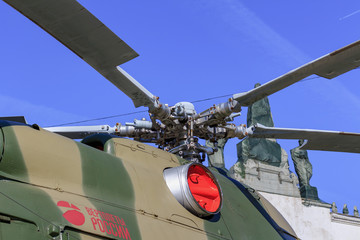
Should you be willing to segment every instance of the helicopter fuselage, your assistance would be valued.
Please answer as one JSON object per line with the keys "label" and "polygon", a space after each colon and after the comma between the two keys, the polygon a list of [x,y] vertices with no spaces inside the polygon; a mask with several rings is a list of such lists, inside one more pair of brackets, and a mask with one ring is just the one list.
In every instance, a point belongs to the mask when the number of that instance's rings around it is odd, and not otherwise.
{"label": "helicopter fuselage", "polygon": [[99,134],[83,140],[83,144],[39,128],[13,122],[1,121],[1,144],[2,152],[0,164],[0,236],[4,238],[20,239],[113,239],[294,239],[268,214],[256,194],[252,195],[246,187],[222,174],[216,169],[211,170],[221,186],[223,200],[221,211],[213,216],[204,218],[195,215],[183,207],[175,198],[164,180],[163,171],[169,168],[178,167],[188,162],[177,156],[136,141]]}

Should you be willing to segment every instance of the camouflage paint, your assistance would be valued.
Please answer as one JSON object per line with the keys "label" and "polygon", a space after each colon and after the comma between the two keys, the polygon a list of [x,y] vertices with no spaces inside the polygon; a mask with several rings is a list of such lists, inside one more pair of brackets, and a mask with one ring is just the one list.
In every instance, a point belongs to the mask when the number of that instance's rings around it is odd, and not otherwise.
{"label": "camouflage paint", "polygon": [[[283,239],[279,234],[248,198],[234,183],[230,181],[224,176],[214,171],[212,171],[218,180],[223,192],[223,206],[221,212],[221,217],[230,231],[232,239]],[[207,221],[205,225],[206,229],[214,227],[211,221]]]}
{"label": "camouflage paint", "polygon": [[[92,221],[97,221],[97,224],[93,224],[94,230],[99,231],[104,231],[108,236],[126,239],[141,239],[140,232],[136,218],[134,187],[129,175],[125,168],[122,160],[112,155],[79,143],[78,146],[81,154],[82,166],[83,191],[96,210],[116,216],[114,217],[106,217],[106,214],[96,214],[90,208],[88,212],[92,217]],[[104,230],[101,229],[104,225]]]}
{"label": "camouflage paint", "polygon": [[[122,159],[125,167],[131,178],[135,186],[135,207],[137,211],[137,219],[141,233],[144,238],[154,237],[162,239],[174,239],[191,237],[188,229],[188,225],[202,229],[203,221],[193,221],[193,217],[187,218],[188,216],[181,213],[184,209],[177,202],[169,191],[163,178],[163,170],[169,167],[178,166],[179,164],[176,158],[171,158],[170,154],[144,144],[124,139],[117,138],[112,140],[113,142],[116,156]],[[172,224],[171,219],[180,216],[179,221],[185,222],[184,226],[180,228],[178,224]],[[206,236],[198,232],[192,233],[200,239],[206,239]]]}
{"label": "camouflage paint", "polygon": [[[0,176],[7,177],[11,179],[15,177],[15,179],[20,181],[29,182],[27,171],[21,150],[20,149],[13,127],[9,126],[3,127],[2,125],[2,130],[4,142],[4,150],[0,164]],[[3,125],[4,121],[1,121]]]}
{"label": "camouflage paint", "polygon": [[0,173],[1,177],[0,184],[0,210],[1,218],[8,218],[10,221],[1,221],[0,226],[0,236],[5,239],[48,239],[49,235],[55,236],[59,236],[60,232],[60,227],[59,220],[62,214],[50,196],[42,189],[37,186],[32,185],[26,164],[18,138],[16,128],[23,128],[32,131],[37,131],[27,126],[13,126],[6,122],[0,121],[1,130],[3,134],[4,153],[0,163]]}
{"label": "camouflage paint", "polygon": [[[24,230],[17,232],[21,237],[32,233],[35,239],[46,238],[50,235],[56,238],[61,231],[64,239],[142,239],[236,239],[240,238],[253,239],[269,238],[278,239],[282,238],[272,224],[260,210],[264,211],[258,202],[252,202],[248,191],[240,188],[233,182],[218,173],[214,173],[218,179],[224,193],[224,201],[221,213],[208,219],[202,219],[190,213],[177,201],[168,188],[163,177],[164,169],[181,165],[188,162],[176,156],[144,144],[125,139],[97,136],[104,148],[105,152],[43,130],[38,130],[25,126],[2,126],[5,138],[3,158],[0,163],[0,175],[10,180],[0,180],[0,222],[3,215],[16,217],[23,220],[14,221],[10,224],[0,223],[4,238],[14,231],[11,224],[22,224]],[[37,225],[39,232],[33,233]]]}
{"label": "camouflage paint", "polygon": [[[183,239],[187,238],[204,239],[223,239],[238,238],[238,236],[230,236],[228,229],[235,231],[237,227],[235,223],[239,218],[233,216],[234,207],[245,207],[248,211],[241,212],[243,228],[251,235],[239,233],[240,237],[249,238],[256,236],[271,238],[275,230],[254,207],[244,193],[232,185],[225,179],[221,180],[224,185],[225,206],[222,213],[209,219],[204,219],[194,216],[179,204],[168,188],[163,178],[163,169],[182,165],[182,160],[170,154],[143,144],[123,139],[111,139],[106,147],[106,153],[40,129],[36,130],[26,126],[6,125],[2,125],[5,134],[4,155],[0,165],[0,175],[10,180],[0,180],[1,190],[0,201],[4,204],[0,206],[1,213],[8,215],[0,217],[0,221],[8,221],[10,215],[10,224],[18,224],[22,226],[19,234],[23,237],[36,239],[39,235],[35,234],[30,237],[27,233],[34,233],[34,222],[43,238],[59,238],[59,226],[64,233],[63,239],[94,239],[99,238],[116,239]],[[56,7],[50,15],[46,1],[36,1],[32,3],[25,1],[11,1],[23,13],[38,9],[41,16],[45,16],[44,21],[49,23],[57,14]],[[77,10],[82,7],[75,1],[64,1],[71,10]],[[246,228],[250,224],[264,228],[266,233],[258,236],[256,227]],[[12,229],[8,233],[5,237],[12,237],[16,230]],[[11,216],[21,217],[21,219],[11,218]],[[29,230],[23,230],[26,224]],[[27,201],[24,196],[32,200]],[[117,229],[121,228],[121,233]]]}
{"label": "camouflage paint", "polygon": [[177,201],[168,188],[164,180],[163,173],[164,169],[181,165],[187,163],[187,161],[176,156],[144,144],[128,140],[114,138],[115,154],[123,159],[125,167],[133,179],[135,179],[137,188],[135,189],[136,201],[136,210],[142,214],[138,215],[138,219],[142,235],[147,236],[151,233],[160,238],[169,239],[167,238],[176,239],[192,238],[199,239],[231,239],[225,225],[221,219],[214,221],[213,227],[205,230],[204,226],[205,220],[193,215],[188,211]]}

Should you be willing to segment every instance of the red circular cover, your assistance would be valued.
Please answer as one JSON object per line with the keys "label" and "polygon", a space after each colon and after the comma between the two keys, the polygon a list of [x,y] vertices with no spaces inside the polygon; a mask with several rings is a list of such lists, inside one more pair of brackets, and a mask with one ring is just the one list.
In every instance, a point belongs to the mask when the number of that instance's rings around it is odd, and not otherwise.
{"label": "red circular cover", "polygon": [[196,164],[189,166],[187,179],[190,190],[193,196],[200,206],[205,210],[209,212],[215,212],[219,209],[221,202],[221,197],[220,190],[208,171],[206,171],[204,167]]}

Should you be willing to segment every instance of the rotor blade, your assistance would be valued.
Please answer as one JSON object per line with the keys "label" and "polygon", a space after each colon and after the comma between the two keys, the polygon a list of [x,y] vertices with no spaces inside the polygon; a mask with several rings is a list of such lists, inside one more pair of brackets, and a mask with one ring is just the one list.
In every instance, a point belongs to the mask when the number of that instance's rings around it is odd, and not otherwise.
{"label": "rotor blade", "polygon": [[108,125],[98,125],[96,126],[80,126],[54,127],[44,128],[44,129],[72,139],[82,139],[87,136],[98,133],[104,133],[113,134],[115,131],[115,127],[111,127]]}
{"label": "rotor blade", "polygon": [[253,133],[248,136],[252,138],[264,138],[287,139],[302,139],[307,140],[307,143],[301,147],[301,149],[308,150],[315,150],[332,151],[341,152],[360,153],[360,133],[353,133],[334,131],[313,130],[303,129],[280,128],[268,127],[258,124],[252,127]]}
{"label": "rotor blade", "polygon": [[102,71],[98,71],[106,78],[133,100],[135,107],[143,106],[147,107],[154,106],[155,96],[151,93],[125,71],[119,67],[108,69]]}
{"label": "rotor blade", "polygon": [[138,56],[138,54],[93,15],[75,0],[3,0],[39,26],[76,54],[111,82],[133,100],[135,107],[146,106],[152,102],[153,95],[142,86],[134,79],[122,70],[115,67],[126,62]]}
{"label": "rotor blade", "polygon": [[313,74],[329,79],[331,79],[351,70],[360,66],[360,40],[342,48],[304,65],[264,84],[247,92],[234,94],[233,98],[240,103],[241,106],[248,106],[261,99],[272,94],[297,82]]}

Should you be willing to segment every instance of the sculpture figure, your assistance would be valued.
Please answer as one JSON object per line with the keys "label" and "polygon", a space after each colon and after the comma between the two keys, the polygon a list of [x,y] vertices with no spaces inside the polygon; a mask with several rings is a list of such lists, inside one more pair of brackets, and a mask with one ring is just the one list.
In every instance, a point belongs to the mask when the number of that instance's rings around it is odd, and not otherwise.
{"label": "sculpture figure", "polygon": [[[250,137],[244,139],[237,144],[237,153],[238,161],[229,169],[229,175],[235,179],[257,190],[295,197],[299,197],[298,179],[294,173],[290,174],[289,168],[288,155],[285,150],[281,148],[280,144],[274,138],[256,138]],[[259,124],[269,127],[274,127],[274,123],[268,98],[266,97],[253,103],[248,107],[247,118],[247,126]],[[256,83],[255,88],[259,87],[260,83]]]}
{"label": "sculpture figure", "polygon": [[[248,107],[247,120],[247,124],[248,126],[257,124],[258,123],[262,124],[262,125],[270,127],[274,127],[274,123],[272,117],[271,110],[268,98],[264,96],[264,98],[257,101]],[[254,87],[255,88],[256,88],[262,85],[260,83],[256,83]]]}
{"label": "sculpture figure", "polygon": [[338,210],[336,205],[335,202],[333,202],[331,208],[332,212],[334,213],[338,213]]}
{"label": "sculpture figure", "polygon": [[344,204],[343,209],[343,214],[349,215],[347,214],[349,214],[349,210],[348,209],[347,204]]}
{"label": "sculpture figure", "polygon": [[[216,142],[218,142],[217,147],[218,150],[211,155],[208,155],[209,166],[225,169],[224,154],[224,148],[226,143],[228,139],[224,138],[222,139],[220,139]],[[214,143],[208,140],[206,142],[206,146],[213,148],[215,147]]]}
{"label": "sculpture figure", "polygon": [[300,190],[300,194],[302,198],[317,200],[319,200],[318,196],[317,189],[316,187],[312,187],[309,182],[311,177],[312,177],[312,166],[309,160],[308,155],[306,150],[303,150],[299,148],[304,144],[304,140],[300,139],[299,142],[299,146],[295,148],[290,150],[292,159],[294,164],[295,170],[298,176],[299,180]]}
{"label": "sculpture figure", "polygon": [[[281,165],[281,147],[275,140],[251,138],[246,138],[241,142],[237,145],[238,153],[238,162],[243,164],[249,159],[253,159],[261,162],[270,165],[278,167]],[[248,107],[247,120],[247,125],[249,126],[254,125],[258,123],[270,127],[274,127],[274,123],[272,117],[269,101],[267,97],[265,97],[262,99],[257,101]],[[255,86],[255,88],[261,86],[258,82]]]}
{"label": "sculpture figure", "polygon": [[355,217],[359,217],[359,211],[357,207],[358,206],[354,206],[354,215]]}
{"label": "sculpture figure", "polygon": [[306,150],[302,150],[301,151],[300,146],[302,146],[304,142],[304,140],[300,139],[299,142],[299,147],[290,150],[292,159],[294,163],[296,173],[297,173],[299,179],[300,185],[300,187],[305,186],[310,186],[309,182],[311,177],[312,177],[312,166],[309,160],[308,155]]}

